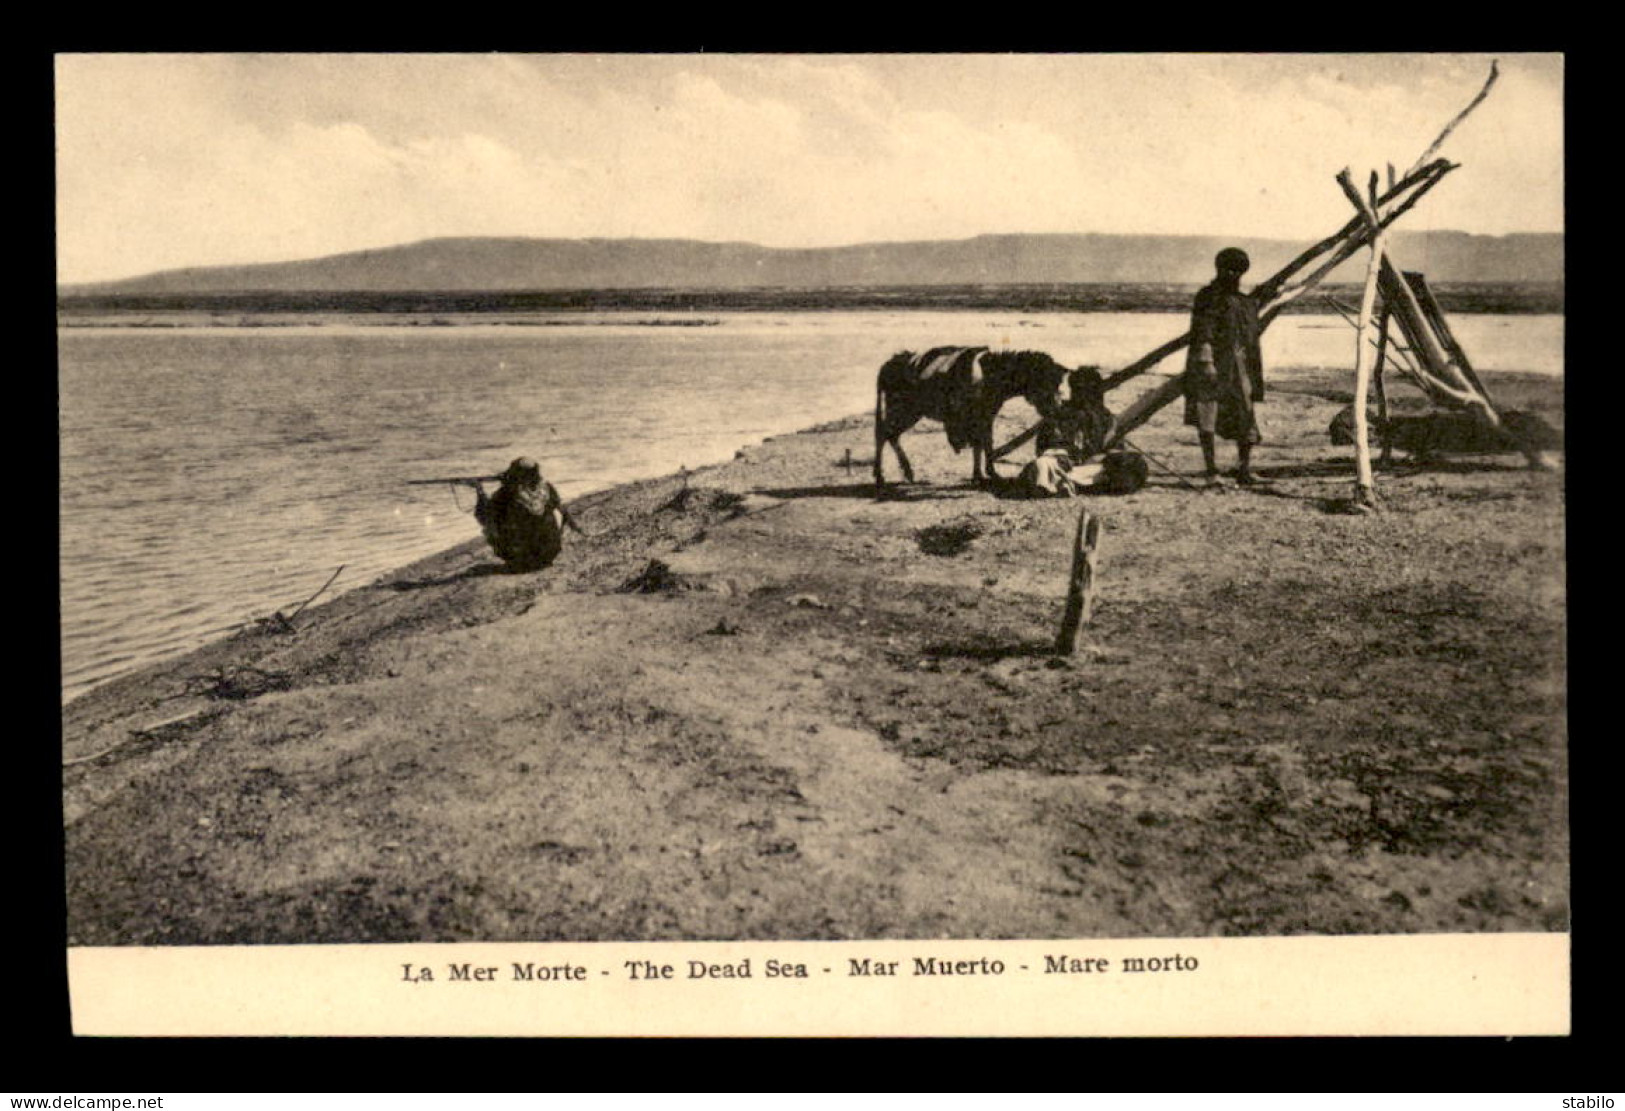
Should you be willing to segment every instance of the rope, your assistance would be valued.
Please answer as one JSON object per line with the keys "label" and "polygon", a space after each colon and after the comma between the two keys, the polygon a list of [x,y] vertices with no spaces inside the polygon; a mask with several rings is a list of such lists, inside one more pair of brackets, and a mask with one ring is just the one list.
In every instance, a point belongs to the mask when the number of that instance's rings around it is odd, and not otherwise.
{"label": "rope", "polygon": [[1125,437],[1121,437],[1120,442],[1155,464],[1162,471],[1172,477],[1188,490],[1200,493],[1200,489],[1189,482],[1181,475],[1165,464],[1157,457],[1133,444]]}

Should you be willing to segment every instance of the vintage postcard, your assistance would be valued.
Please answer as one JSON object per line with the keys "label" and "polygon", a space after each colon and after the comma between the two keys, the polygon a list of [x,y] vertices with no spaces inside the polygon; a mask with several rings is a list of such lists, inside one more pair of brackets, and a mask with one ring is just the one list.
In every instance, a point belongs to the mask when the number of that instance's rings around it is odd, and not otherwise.
{"label": "vintage postcard", "polygon": [[56,63],[62,718],[68,956],[77,1034],[1515,1035],[1568,1033],[1570,912],[1564,482],[1564,57],[1554,54],[59,54]]}

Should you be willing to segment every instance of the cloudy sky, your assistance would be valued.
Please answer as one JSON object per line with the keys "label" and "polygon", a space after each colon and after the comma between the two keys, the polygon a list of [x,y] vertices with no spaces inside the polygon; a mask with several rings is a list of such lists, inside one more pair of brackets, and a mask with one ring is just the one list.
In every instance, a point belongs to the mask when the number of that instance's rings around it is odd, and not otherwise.
{"label": "cloudy sky", "polygon": [[[449,235],[683,237],[801,247],[1012,232],[1135,232],[1319,238],[1347,219],[1347,205],[1332,178],[1339,168],[1407,167],[1484,82],[1490,55],[936,55],[890,56],[700,55],[59,55],[56,71],[58,280],[113,279],[171,267],[296,259]],[[1503,54],[1498,86],[1441,152],[1462,164],[1405,223],[1489,234],[1562,230],[1562,57]]]}

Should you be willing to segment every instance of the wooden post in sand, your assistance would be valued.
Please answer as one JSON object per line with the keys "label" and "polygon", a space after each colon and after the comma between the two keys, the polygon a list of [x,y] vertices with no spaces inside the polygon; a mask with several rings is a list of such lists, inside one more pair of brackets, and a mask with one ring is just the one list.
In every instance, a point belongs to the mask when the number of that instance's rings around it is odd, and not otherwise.
{"label": "wooden post in sand", "polygon": [[1367,405],[1371,373],[1371,331],[1373,327],[1378,281],[1383,259],[1384,234],[1374,215],[1376,199],[1376,174],[1372,175],[1369,203],[1353,185],[1348,168],[1337,175],[1338,182],[1357,209],[1367,220],[1373,231],[1370,246],[1371,256],[1363,289],[1358,318],[1353,412],[1357,481],[1355,505],[1375,509],[1377,504],[1369,450]]}
{"label": "wooden post in sand", "polygon": [[[1380,463],[1385,467],[1391,463],[1392,447],[1387,431],[1390,416],[1384,378],[1384,374],[1390,323],[1390,309],[1384,301],[1378,320],[1378,344],[1374,370],[1374,385],[1377,398],[1379,423],[1379,439],[1381,444]],[[1389,163],[1389,174],[1391,179],[1394,167]]]}
{"label": "wooden post in sand", "polygon": [[1096,565],[1098,545],[1101,533],[1101,522],[1086,507],[1081,510],[1075,537],[1066,605],[1056,645],[1056,654],[1066,656],[1077,654],[1080,630],[1089,623],[1097,580]]}

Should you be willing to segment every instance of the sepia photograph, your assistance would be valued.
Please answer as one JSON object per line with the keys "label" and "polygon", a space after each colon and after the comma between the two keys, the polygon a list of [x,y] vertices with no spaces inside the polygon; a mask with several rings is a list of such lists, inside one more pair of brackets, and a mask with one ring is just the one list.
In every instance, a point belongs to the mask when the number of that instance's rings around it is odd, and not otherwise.
{"label": "sepia photograph", "polygon": [[[917,948],[814,960],[800,975],[846,980],[939,973],[937,942],[1566,935],[1570,926],[1564,455],[1564,57],[1559,54],[220,54],[86,53],[55,56],[62,796],[68,950],[495,943],[909,942]],[[1025,957],[948,947],[953,976],[1029,975]],[[702,966],[695,979],[797,975],[753,948]],[[1033,951],[1031,975],[1089,974],[1087,945]]]}

